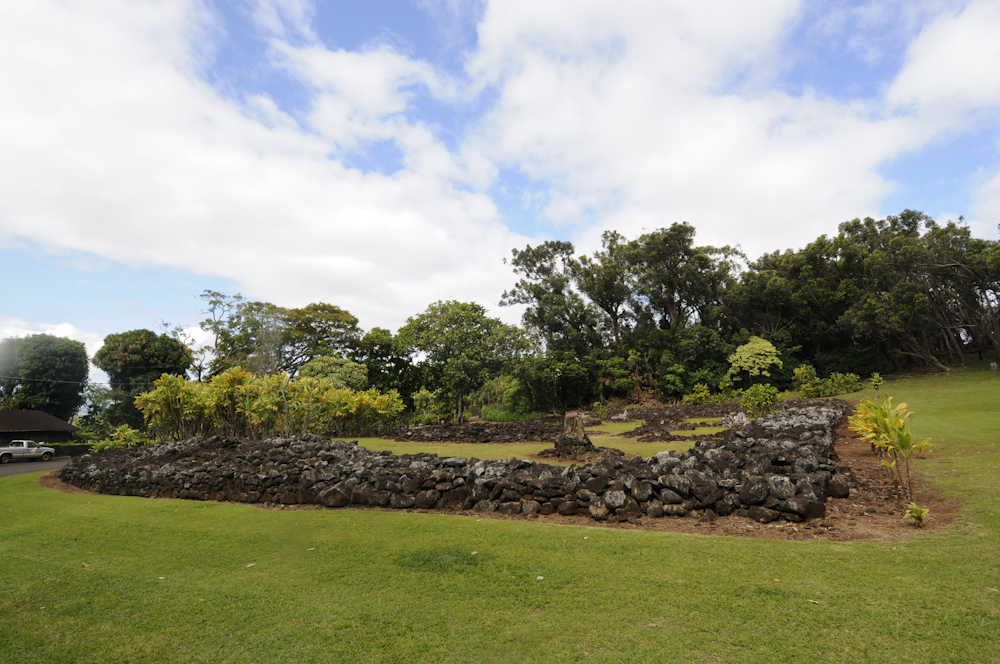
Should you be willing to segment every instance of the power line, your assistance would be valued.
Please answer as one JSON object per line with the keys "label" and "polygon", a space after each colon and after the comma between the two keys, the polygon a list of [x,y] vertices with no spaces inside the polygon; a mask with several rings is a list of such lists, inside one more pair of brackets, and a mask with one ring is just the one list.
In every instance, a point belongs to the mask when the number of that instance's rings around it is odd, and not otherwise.
{"label": "power line", "polygon": [[135,386],[133,387],[144,386],[149,386],[155,384],[149,381],[139,382],[129,382],[113,383],[106,381],[93,381],[89,380],[79,381],[73,381],[46,379],[29,378],[16,376],[4,376],[0,375],[0,379],[20,381],[40,382],[58,384],[73,384],[80,385],[95,384],[106,385],[110,387]]}

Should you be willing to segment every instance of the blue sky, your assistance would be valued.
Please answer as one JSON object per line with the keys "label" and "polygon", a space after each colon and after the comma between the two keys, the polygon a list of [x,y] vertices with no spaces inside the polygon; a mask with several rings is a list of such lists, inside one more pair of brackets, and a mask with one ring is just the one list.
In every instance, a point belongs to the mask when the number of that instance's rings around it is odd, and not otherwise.
{"label": "blue sky", "polygon": [[630,236],[678,221],[690,221],[705,244],[739,244],[749,255],[801,246],[850,218],[919,209],[943,221],[963,215],[976,235],[995,239],[1000,215],[1000,9],[997,2],[928,0],[843,2],[776,0],[748,5],[719,2],[461,2],[457,0],[180,0],[168,3],[139,0],[10,0],[0,10],[0,136],[0,259],[6,267],[0,336],[51,331],[86,341],[92,353],[108,333],[169,323],[193,327],[202,318],[198,294],[209,288],[296,307],[319,300],[341,305],[359,316],[363,327],[396,327],[437,299],[476,300],[512,323],[519,313],[496,305],[514,279],[503,261],[512,248],[551,239],[572,240],[581,251],[593,251],[607,228]]}

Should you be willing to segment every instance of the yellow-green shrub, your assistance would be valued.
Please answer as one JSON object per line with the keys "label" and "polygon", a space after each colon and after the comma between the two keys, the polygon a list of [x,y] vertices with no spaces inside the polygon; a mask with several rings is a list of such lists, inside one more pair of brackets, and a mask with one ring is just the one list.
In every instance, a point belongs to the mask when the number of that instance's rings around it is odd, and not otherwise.
{"label": "yellow-green shrub", "polygon": [[390,426],[396,422],[404,406],[399,394],[394,390],[384,393],[374,389],[359,391],[337,387],[330,379],[307,377],[293,380],[286,374],[256,375],[238,366],[214,377],[209,383],[195,383],[176,376],[162,376],[155,384],[155,389],[138,397],[136,402],[151,429],[170,439],[216,434],[257,439],[277,435],[297,435],[309,433],[332,435],[363,435]]}

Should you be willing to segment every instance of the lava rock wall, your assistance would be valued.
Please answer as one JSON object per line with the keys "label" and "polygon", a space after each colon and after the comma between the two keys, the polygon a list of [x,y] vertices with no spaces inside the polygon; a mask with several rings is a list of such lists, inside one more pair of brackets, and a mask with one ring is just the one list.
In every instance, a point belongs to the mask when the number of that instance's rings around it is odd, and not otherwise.
{"label": "lava rock wall", "polygon": [[594,465],[566,467],[515,459],[509,461],[443,458],[430,454],[402,455],[371,451],[358,445],[311,436],[254,441],[227,440],[216,437],[97,452],[76,458],[64,467],[60,478],[76,487],[107,494],[258,503],[313,504],[329,507],[359,505],[401,509],[473,510],[506,514],[583,514],[599,520],[635,522],[643,517],[677,517],[738,514],[766,522],[781,518],[795,522],[824,516],[827,496],[847,497],[848,483],[836,474],[833,432],[844,414],[845,403],[827,400],[820,406],[793,408],[756,420],[750,426],[729,433],[723,441],[700,443],[684,453],[662,452],[650,458],[610,458]]}

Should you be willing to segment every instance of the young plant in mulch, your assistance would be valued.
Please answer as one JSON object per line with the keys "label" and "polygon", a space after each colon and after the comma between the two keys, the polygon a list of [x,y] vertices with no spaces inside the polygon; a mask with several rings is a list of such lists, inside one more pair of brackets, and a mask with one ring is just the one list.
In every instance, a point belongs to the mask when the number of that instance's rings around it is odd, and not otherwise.
{"label": "young plant in mulch", "polygon": [[886,468],[891,480],[898,486],[902,485],[909,500],[913,501],[912,482],[910,471],[910,458],[928,451],[932,448],[929,438],[918,440],[914,438],[908,424],[912,416],[905,402],[893,407],[891,396],[887,395],[877,401],[868,397],[861,401],[849,421],[850,428],[860,436],[870,441],[880,452],[882,466]]}
{"label": "young plant in mulch", "polygon": [[915,502],[910,502],[907,506],[907,510],[905,514],[905,518],[912,518],[914,521],[914,526],[917,528],[923,528],[923,518],[929,513],[929,509],[919,507]]}

